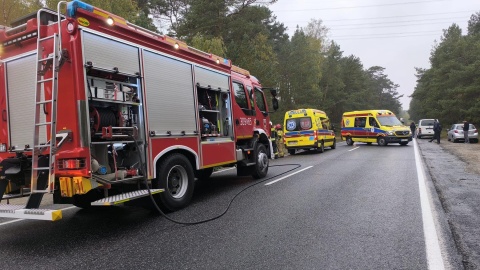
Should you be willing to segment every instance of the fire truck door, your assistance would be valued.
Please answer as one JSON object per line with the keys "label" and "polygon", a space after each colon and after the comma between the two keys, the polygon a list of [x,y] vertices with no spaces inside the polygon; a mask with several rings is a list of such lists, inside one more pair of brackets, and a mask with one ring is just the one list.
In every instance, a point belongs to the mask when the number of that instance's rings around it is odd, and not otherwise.
{"label": "fire truck door", "polygon": [[235,97],[235,101],[232,105],[234,114],[233,120],[236,132],[236,137],[240,139],[245,138],[249,138],[253,137],[253,129],[255,125],[255,108],[251,105],[254,105],[250,97],[250,93],[248,93],[246,88],[243,83],[237,82],[233,82],[233,88]]}
{"label": "fire truck door", "polygon": [[267,121],[268,117],[267,104],[265,99],[264,92],[258,87],[254,87],[254,95],[256,106],[256,127],[265,130],[267,133],[269,129]]}

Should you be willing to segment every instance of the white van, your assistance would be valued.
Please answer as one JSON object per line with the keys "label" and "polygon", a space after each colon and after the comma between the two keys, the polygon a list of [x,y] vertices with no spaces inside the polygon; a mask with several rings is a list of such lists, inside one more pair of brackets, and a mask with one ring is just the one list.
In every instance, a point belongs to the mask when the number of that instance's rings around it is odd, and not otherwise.
{"label": "white van", "polygon": [[420,139],[424,137],[433,137],[434,133],[434,132],[433,128],[435,119],[421,119],[418,124],[416,133],[418,138]]}

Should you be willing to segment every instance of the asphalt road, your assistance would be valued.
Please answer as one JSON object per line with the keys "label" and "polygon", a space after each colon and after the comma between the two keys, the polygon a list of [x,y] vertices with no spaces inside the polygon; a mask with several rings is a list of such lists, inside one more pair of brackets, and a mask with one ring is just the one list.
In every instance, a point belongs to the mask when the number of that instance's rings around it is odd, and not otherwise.
{"label": "asphalt road", "polygon": [[[320,153],[307,152],[272,161],[267,179],[259,181],[247,177],[237,178],[233,169],[214,174],[210,180],[196,183],[196,189],[192,203],[188,208],[168,215],[173,219],[190,222],[211,218],[220,215],[228,208],[224,215],[212,221],[192,226],[175,224],[147,210],[131,207],[101,207],[86,211],[75,208],[65,211],[61,221],[51,223],[43,221],[22,221],[6,224],[4,219],[0,219],[0,254],[3,269],[65,269],[69,268],[96,269],[132,269],[136,268],[159,269],[429,269],[428,264],[419,186],[413,145],[404,146],[390,145],[384,147],[362,144],[349,147],[342,143],[335,149]],[[439,208],[438,198],[429,192],[441,249],[441,257],[446,268],[457,269],[459,266],[453,244]],[[433,191],[429,184],[426,190]]]}

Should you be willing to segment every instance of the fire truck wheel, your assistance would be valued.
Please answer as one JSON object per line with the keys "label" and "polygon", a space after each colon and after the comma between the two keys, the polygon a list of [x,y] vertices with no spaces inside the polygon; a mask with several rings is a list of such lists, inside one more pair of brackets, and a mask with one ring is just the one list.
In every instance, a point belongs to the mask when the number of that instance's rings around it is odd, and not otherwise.
{"label": "fire truck wheel", "polygon": [[346,144],[350,146],[354,144],[354,143],[351,137],[347,137],[346,140]]}
{"label": "fire truck wheel", "polygon": [[160,165],[157,176],[157,181],[154,182],[154,187],[165,189],[159,195],[161,205],[168,211],[175,211],[188,205],[192,197],[194,188],[194,172],[191,164],[187,158],[181,154],[176,153],[167,157]]}
{"label": "fire truck wheel", "polygon": [[334,138],[333,146],[332,144],[331,149],[335,149],[336,147],[336,141]]}
{"label": "fire truck wheel", "polygon": [[259,142],[256,147],[255,154],[255,163],[252,174],[252,177],[256,179],[260,179],[266,176],[268,171],[269,161],[265,146],[261,143]]}
{"label": "fire truck wheel", "polygon": [[213,166],[212,168],[208,168],[199,170],[195,170],[195,172],[194,174],[197,179],[202,180],[206,180],[212,175],[213,171]]}

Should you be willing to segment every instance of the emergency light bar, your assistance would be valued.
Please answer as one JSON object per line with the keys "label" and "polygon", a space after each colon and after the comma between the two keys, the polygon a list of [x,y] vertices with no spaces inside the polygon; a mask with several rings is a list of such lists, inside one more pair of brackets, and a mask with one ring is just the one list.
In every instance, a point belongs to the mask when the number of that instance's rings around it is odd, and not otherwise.
{"label": "emergency light bar", "polygon": [[106,23],[111,26],[115,24],[116,23],[120,23],[124,25],[128,25],[127,24],[126,20],[118,16],[109,13],[101,9],[95,7],[91,5],[78,0],[72,0],[74,1],[68,3],[67,6],[67,15],[72,18],[76,16],[76,12],[78,8],[82,9],[86,11],[90,12],[105,18]]}

